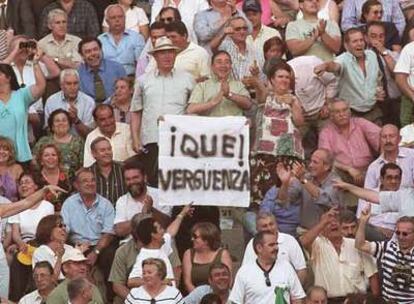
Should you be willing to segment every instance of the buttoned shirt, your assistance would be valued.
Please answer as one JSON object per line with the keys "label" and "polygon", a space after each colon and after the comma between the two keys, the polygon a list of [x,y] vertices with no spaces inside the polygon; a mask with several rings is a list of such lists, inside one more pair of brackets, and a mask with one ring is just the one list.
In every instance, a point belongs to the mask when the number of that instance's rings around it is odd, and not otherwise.
{"label": "buttoned shirt", "polygon": [[[120,63],[111,60],[103,59],[102,60],[98,70],[98,73],[103,82],[105,91],[105,98],[107,98],[114,93],[114,85],[116,80],[127,75],[124,68]],[[80,90],[95,99],[95,94],[94,73],[91,68],[84,63],[82,63],[78,69],[79,74],[80,78]]]}
{"label": "buttoned shirt", "polygon": [[90,146],[94,139],[98,137],[104,137],[109,140],[111,144],[113,153],[113,160],[121,162],[136,154],[132,147],[132,139],[131,135],[130,126],[124,123],[116,122],[116,128],[114,134],[110,137],[108,137],[102,133],[98,127],[88,134],[85,142],[84,157],[84,167],[88,167],[92,165],[95,161],[95,159],[92,155],[91,147]]}
{"label": "buttoned shirt", "polygon": [[264,56],[263,47],[266,41],[271,38],[276,37],[282,38],[278,30],[262,24],[260,29],[256,37],[254,38],[252,34],[248,35],[246,40],[248,44],[252,44],[254,47],[257,55],[259,68],[260,66],[261,68],[264,64],[265,60]]}
{"label": "buttoned shirt", "polygon": [[70,242],[74,244],[78,242],[84,243],[88,242],[93,246],[97,244],[102,234],[114,234],[113,228],[115,211],[110,201],[98,194],[96,194],[96,199],[90,208],[86,207],[80,194],[76,193],[66,199],[62,207],[61,214],[68,231]]}
{"label": "buttoned shirt", "polygon": [[[189,104],[200,104],[209,102],[213,98],[218,94],[221,89],[221,82],[214,75],[211,78],[203,82],[197,84],[194,89],[189,100]],[[225,97],[223,97],[223,100],[210,111],[207,116],[215,117],[228,116],[238,116],[243,115],[243,110],[232,101]],[[241,95],[250,98],[249,93],[245,87],[242,82],[231,79],[228,80],[230,91],[233,94]]]}
{"label": "buttoned shirt", "polygon": [[74,62],[81,62],[82,58],[78,52],[78,45],[81,40],[80,38],[70,34],[66,34],[64,40],[60,42],[55,40],[52,34],[48,34],[48,35],[41,39],[38,43],[39,47],[51,58],[66,59],[70,60]]}
{"label": "buttoned shirt", "polygon": [[142,111],[141,140],[144,145],[158,142],[158,127],[157,123],[160,116],[168,114],[179,115],[184,114],[188,99],[195,84],[192,75],[184,71],[173,69],[168,75],[164,76],[159,74],[158,70],[148,72],[138,79],[131,105],[131,112]]}
{"label": "buttoned shirt", "polygon": [[319,134],[319,148],[324,148],[329,150],[337,161],[344,165],[359,169],[366,169],[373,159],[373,151],[379,151],[379,145],[380,129],[378,126],[367,120],[362,118],[352,117],[350,120],[349,132],[348,136],[343,135],[336,125],[331,122],[328,122]]}
{"label": "buttoned shirt", "polygon": [[318,76],[313,72],[315,67],[323,63],[321,59],[315,56],[300,56],[288,61],[288,63],[294,71],[295,79],[295,94],[299,99],[304,110],[305,116],[311,116],[318,113],[328,99],[334,98],[336,96],[338,83],[334,74],[330,73],[325,73],[321,76]]}
{"label": "buttoned shirt", "polygon": [[351,109],[360,112],[367,112],[371,110],[376,103],[376,89],[378,85],[382,86],[381,77],[382,79],[382,74],[380,70],[376,55],[372,50],[365,50],[365,67],[366,75],[362,70],[355,56],[348,52],[345,52],[338,56],[335,60],[341,67],[338,82],[338,97],[343,100],[350,102]]}
{"label": "buttoned shirt", "polygon": [[123,34],[121,39],[116,43],[112,34],[108,32],[103,33],[97,37],[101,41],[104,58],[115,61],[122,64],[127,74],[135,74],[136,63],[145,45],[145,41],[142,35],[134,31],[130,30],[125,30]]}
{"label": "buttoned shirt", "polygon": [[34,290],[34,291],[22,297],[18,303],[21,304],[41,304],[43,300],[43,299],[39,293],[38,290]]}
{"label": "buttoned shirt", "polygon": [[[77,115],[81,122],[85,125],[89,127],[93,127],[94,123],[93,117],[92,113],[95,108],[95,102],[91,97],[80,91],[79,90],[76,100],[74,101],[74,105],[77,110]],[[48,98],[45,105],[44,109],[45,121],[45,127],[47,126],[49,117],[52,112],[58,109],[63,109],[68,111],[70,107],[69,103],[65,97],[63,91],[59,91]],[[75,126],[71,126],[71,132],[74,134],[78,134]]]}
{"label": "buttoned shirt", "polygon": [[[356,27],[361,25],[362,7],[366,0],[348,0],[343,3],[341,26],[342,30],[345,31],[352,27]],[[399,32],[399,35],[402,36],[406,23],[405,18],[400,7],[398,0],[380,0],[383,9],[382,20],[383,21],[393,22],[396,26]]]}
{"label": "buttoned shirt", "polygon": [[394,68],[394,73],[398,73],[407,74],[408,78],[407,79],[411,89],[414,89],[414,55],[413,57],[414,51],[414,42],[411,42],[405,46],[404,47],[401,51],[400,56]]}
{"label": "buttoned shirt", "polygon": [[[68,33],[77,36],[81,38],[90,37],[94,37],[98,36],[100,32],[100,28],[97,16],[96,11],[92,4],[87,1],[83,0],[75,0],[72,9],[68,12],[68,18],[67,23],[68,29]],[[39,36],[43,37],[47,35],[49,30],[48,27],[48,13],[54,9],[60,9],[64,10],[61,5],[60,1],[54,1],[48,5],[44,8],[41,17],[40,32]]]}

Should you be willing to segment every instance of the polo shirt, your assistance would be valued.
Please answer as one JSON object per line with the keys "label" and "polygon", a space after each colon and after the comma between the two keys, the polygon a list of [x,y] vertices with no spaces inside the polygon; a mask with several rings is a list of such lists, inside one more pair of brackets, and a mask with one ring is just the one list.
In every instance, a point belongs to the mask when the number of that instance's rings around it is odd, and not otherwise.
{"label": "polo shirt", "polygon": [[41,304],[43,300],[43,299],[39,293],[38,290],[34,290],[34,291],[22,297],[18,303],[21,304]]}

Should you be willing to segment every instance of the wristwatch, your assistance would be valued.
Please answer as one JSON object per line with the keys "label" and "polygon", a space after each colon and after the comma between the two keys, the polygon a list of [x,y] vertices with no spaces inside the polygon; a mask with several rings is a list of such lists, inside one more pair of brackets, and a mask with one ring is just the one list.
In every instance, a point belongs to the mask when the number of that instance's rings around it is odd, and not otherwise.
{"label": "wristwatch", "polygon": [[58,57],[54,57],[53,59],[55,63],[58,63],[59,59]]}
{"label": "wristwatch", "polygon": [[93,251],[96,255],[99,255],[100,253],[100,249],[99,251],[96,247]]}
{"label": "wristwatch", "polygon": [[389,53],[388,50],[386,50],[381,53],[382,56],[386,56],[390,54]]}
{"label": "wristwatch", "polygon": [[308,179],[304,178],[300,181],[303,185],[306,185],[308,183]]}
{"label": "wristwatch", "polygon": [[230,91],[227,97],[228,98],[232,98],[234,94],[231,92]]}

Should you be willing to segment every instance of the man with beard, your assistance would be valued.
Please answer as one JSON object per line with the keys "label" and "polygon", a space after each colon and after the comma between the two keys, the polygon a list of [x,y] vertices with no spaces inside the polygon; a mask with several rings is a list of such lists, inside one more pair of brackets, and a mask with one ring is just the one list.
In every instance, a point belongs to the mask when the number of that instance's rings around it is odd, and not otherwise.
{"label": "man with beard", "polygon": [[140,213],[146,214],[150,213],[156,221],[166,227],[170,221],[171,208],[167,206],[160,206],[158,200],[158,189],[150,187],[146,185],[147,177],[142,166],[137,163],[130,162],[126,162],[124,168],[124,176],[125,182],[128,192],[117,200],[115,213],[114,228],[118,237],[129,239],[131,231],[131,220],[134,215]]}
{"label": "man with beard", "polygon": [[322,286],[328,291],[328,303],[343,303],[347,295],[353,293],[366,292],[368,288],[368,280],[371,291],[374,296],[380,296],[380,289],[376,263],[369,255],[360,253],[355,247],[355,240],[343,237],[338,216],[338,208],[333,208],[322,216],[320,222],[299,238],[302,245],[310,254],[310,261],[315,277],[315,285]]}

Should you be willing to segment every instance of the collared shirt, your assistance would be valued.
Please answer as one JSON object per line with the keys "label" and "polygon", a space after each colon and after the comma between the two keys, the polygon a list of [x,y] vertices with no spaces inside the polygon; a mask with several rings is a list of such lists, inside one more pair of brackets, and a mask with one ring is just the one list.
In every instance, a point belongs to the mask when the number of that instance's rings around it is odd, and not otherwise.
{"label": "collared shirt", "polygon": [[350,102],[351,109],[361,112],[367,112],[371,110],[376,103],[376,89],[378,85],[382,85],[381,78],[382,76],[376,56],[374,52],[370,50],[365,50],[365,64],[366,76],[363,72],[355,56],[348,52],[344,52],[335,59],[336,63],[340,64],[341,68],[338,83],[338,97],[343,100]]}
{"label": "collared shirt", "polygon": [[414,123],[413,123],[401,128],[400,133],[401,138],[400,145],[400,146],[404,145],[405,146],[412,146],[414,143]]}
{"label": "collared shirt", "polygon": [[116,128],[114,134],[110,138],[106,136],[100,131],[99,127],[96,128],[91,132],[88,135],[85,142],[84,157],[84,161],[83,163],[84,167],[88,167],[92,165],[95,161],[94,156],[93,158],[91,148],[90,146],[94,139],[98,137],[104,137],[109,140],[111,144],[113,153],[113,160],[115,161],[122,162],[132,156],[136,154],[132,147],[132,140],[130,128],[128,124],[116,122]]}
{"label": "collared shirt", "polygon": [[288,61],[288,63],[294,71],[295,79],[295,94],[300,101],[303,107],[305,116],[311,116],[318,113],[328,99],[336,97],[338,81],[333,73],[323,73],[323,75],[319,77],[313,72],[315,67],[323,63],[321,59],[315,56],[300,56]]}
{"label": "collared shirt", "polygon": [[101,173],[99,168],[96,162],[89,168],[93,171],[95,176],[97,187],[97,193],[101,195],[107,199],[115,206],[115,204],[121,196],[123,196],[127,191],[124,179],[122,166],[119,163],[115,162],[112,163],[112,168],[108,178],[104,177]]}
{"label": "collared shirt", "polygon": [[111,33],[107,32],[101,34],[98,37],[102,44],[102,49],[104,57],[105,58],[122,64],[127,74],[135,74],[136,63],[145,45],[145,41],[142,35],[134,31],[130,30],[125,30],[122,37],[119,42],[115,42],[115,41]]}
{"label": "collared shirt", "polygon": [[[66,279],[58,285],[49,295],[46,302],[48,304],[64,304],[68,303],[69,299],[68,295],[67,288],[69,281],[69,279]],[[92,300],[88,303],[91,304],[104,304],[104,302],[101,294],[97,287],[93,284],[92,293]]]}
{"label": "collared shirt", "polygon": [[[221,82],[213,75],[211,78],[203,82],[197,84],[194,89],[189,100],[189,104],[207,103],[218,94],[221,89]],[[243,110],[239,107],[232,101],[224,97],[223,96],[223,100],[210,111],[207,116],[215,117],[228,116],[239,116],[243,115]],[[242,82],[233,79],[229,79],[228,84],[229,82],[230,93],[240,95],[250,98],[249,93],[245,87]]]}
{"label": "collared shirt", "polygon": [[[35,249],[33,253],[32,260],[32,265],[33,269],[37,262],[47,261],[54,268],[58,259],[58,255],[47,245],[42,245]],[[72,246],[65,244],[64,245],[64,250],[72,250],[73,248]],[[60,272],[59,277],[59,279],[64,279],[65,277],[62,272]]]}
{"label": "collared shirt", "polygon": [[34,290],[34,291],[28,294],[27,294],[23,297],[22,297],[18,303],[21,304],[41,304],[43,300],[43,299],[39,293],[38,290]]}
{"label": "collared shirt", "polygon": [[405,216],[414,216],[414,188],[410,187],[406,188],[401,188],[397,191],[379,191],[379,201],[381,208],[382,212],[398,212],[398,218]]}
{"label": "collared shirt", "polygon": [[404,47],[401,51],[400,56],[396,64],[394,69],[394,73],[397,73],[408,74],[408,79],[407,77],[408,84],[412,87],[410,88],[414,88],[414,56],[413,58],[414,50],[414,42],[411,42],[405,46]]}
{"label": "collared shirt", "polygon": [[271,38],[276,37],[282,38],[278,30],[262,24],[262,25],[256,37],[257,38],[253,38],[253,35],[251,34],[247,36],[246,42],[253,45],[255,49],[257,57],[259,67],[263,66],[265,61],[264,56],[263,47],[266,41]]}
{"label": "collared shirt", "polygon": [[96,245],[103,233],[113,234],[114,214],[115,216],[114,208],[111,203],[105,198],[98,194],[97,193],[95,201],[89,209],[85,205],[79,193],[76,193],[66,199],[62,207],[61,214],[64,222],[68,230],[70,241],[74,244],[78,242],[88,242],[92,245]]}
{"label": "collared shirt", "polygon": [[[67,22],[68,28],[68,33],[77,36],[81,38],[90,37],[95,37],[99,35],[100,31],[100,27],[98,21],[97,15],[95,9],[92,4],[87,1],[83,0],[75,0],[73,6],[68,14],[68,18]],[[39,36],[43,37],[47,35],[49,31],[48,26],[48,19],[47,17],[50,11],[54,9],[60,9],[64,10],[59,1],[54,1],[48,5],[44,8],[41,16],[40,34]]]}
{"label": "collared shirt", "polygon": [[[79,118],[83,124],[89,127],[93,127],[94,123],[93,117],[92,113],[95,108],[95,101],[91,97],[80,91],[79,91],[76,99],[74,103],[77,110],[78,119]],[[63,91],[59,91],[48,98],[45,105],[44,109],[45,121],[45,127],[47,127],[49,117],[52,112],[58,109],[63,109],[68,111],[70,107],[69,103],[65,97]],[[76,130],[75,126],[72,126],[71,131],[74,134],[78,134]]]}
{"label": "collared shirt", "polygon": [[41,39],[38,43],[39,46],[50,58],[68,59],[74,62],[81,62],[82,58],[78,52],[78,45],[81,40],[80,38],[73,35],[67,34],[62,42],[59,42],[55,40],[52,34],[48,34],[47,36]]}
{"label": "collared shirt", "polygon": [[[102,59],[99,69],[98,73],[103,82],[106,96],[106,99],[114,93],[114,85],[116,80],[127,75],[124,68],[120,63],[110,60]],[[84,63],[82,63],[78,69],[79,74],[80,78],[80,90],[93,98],[95,98],[94,74],[91,68]]]}
{"label": "collared shirt", "polygon": [[328,298],[333,297],[343,297],[349,294],[361,292],[364,293],[367,291],[367,279],[378,272],[375,260],[367,254],[359,252],[355,247],[355,239],[343,238],[339,255],[331,242],[323,236],[318,236],[312,244],[312,251],[310,260],[315,276],[315,285],[322,286],[327,290]]}
{"label": "collared shirt", "polygon": [[[308,38],[312,32],[319,25],[319,20],[309,20],[299,19],[301,20],[292,21],[287,24],[286,31],[286,41],[293,40],[304,40]],[[306,53],[302,55],[312,55],[316,56],[320,58],[324,61],[328,61],[333,60],[334,53],[325,46],[319,37],[306,52]],[[328,20],[326,26],[326,32],[330,37],[335,38],[341,37],[339,26],[333,21]]]}
{"label": "collared shirt", "polygon": [[324,148],[330,150],[336,160],[343,164],[355,168],[365,170],[374,158],[373,151],[377,152],[379,149],[380,127],[369,121],[363,118],[351,117],[348,137],[341,133],[339,129],[331,122],[328,122],[319,134],[319,148]]}
{"label": "collared shirt", "polygon": [[[353,27],[359,26],[363,23],[360,22],[362,14],[362,6],[365,2],[365,0],[348,0],[344,2],[342,12],[341,27],[343,31],[345,31]],[[383,21],[393,22],[396,26],[399,32],[399,35],[402,36],[406,23],[405,18],[400,7],[398,0],[380,0],[383,9],[382,20]]]}
{"label": "collared shirt", "polygon": [[165,76],[160,75],[158,70],[149,72],[138,78],[131,106],[131,112],[142,111],[141,138],[143,144],[158,143],[158,118],[163,115],[168,114],[180,115],[184,114],[188,99],[195,84],[192,75],[184,71],[174,70],[169,75]]}
{"label": "collared shirt", "polygon": [[[132,7],[128,7],[128,8],[125,12],[125,28],[128,29],[138,32],[140,32],[139,27],[144,26],[149,24],[149,21],[147,16],[145,12],[141,7],[134,6]],[[107,28],[109,27],[105,19],[105,17],[102,23],[102,26]]]}

